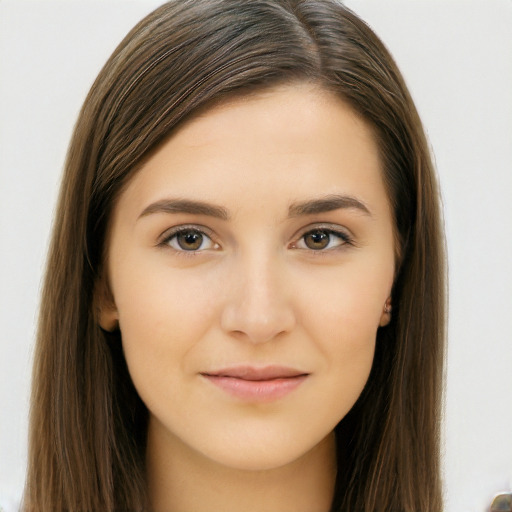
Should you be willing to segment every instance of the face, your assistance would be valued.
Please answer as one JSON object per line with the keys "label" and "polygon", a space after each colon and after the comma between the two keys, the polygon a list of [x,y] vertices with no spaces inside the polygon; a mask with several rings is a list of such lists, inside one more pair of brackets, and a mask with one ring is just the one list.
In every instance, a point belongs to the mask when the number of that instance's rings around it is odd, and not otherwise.
{"label": "face", "polygon": [[312,451],[325,440],[354,404],[365,385],[372,365],[377,330],[390,320],[383,307],[390,294],[394,272],[393,224],[376,145],[370,129],[343,101],[309,84],[282,87],[222,104],[187,122],[148,160],[123,191],[114,209],[108,244],[108,277],[113,302],[102,301],[101,322],[106,329],[119,324],[128,369],[138,392],[150,412],[149,433],[158,446],[193,453],[234,468],[265,469],[285,465]]}

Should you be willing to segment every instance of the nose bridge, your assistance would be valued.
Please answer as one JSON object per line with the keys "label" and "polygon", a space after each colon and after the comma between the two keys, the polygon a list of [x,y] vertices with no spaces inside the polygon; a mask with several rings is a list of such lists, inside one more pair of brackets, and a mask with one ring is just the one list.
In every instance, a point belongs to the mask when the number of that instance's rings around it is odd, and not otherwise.
{"label": "nose bridge", "polygon": [[260,343],[269,341],[282,333],[290,331],[296,322],[290,294],[288,289],[284,261],[267,249],[261,247],[256,251],[252,251],[242,255],[238,259],[233,270],[229,295],[224,309],[222,321],[225,330],[245,337],[253,343]]}

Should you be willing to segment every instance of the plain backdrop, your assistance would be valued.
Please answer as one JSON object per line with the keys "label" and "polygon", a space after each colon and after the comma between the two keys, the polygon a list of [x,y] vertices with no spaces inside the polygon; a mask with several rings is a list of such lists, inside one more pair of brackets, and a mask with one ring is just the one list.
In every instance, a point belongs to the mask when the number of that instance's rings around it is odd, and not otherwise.
{"label": "plain backdrop", "polygon": [[[494,493],[512,488],[512,22],[512,0],[457,1],[453,0],[355,0],[345,2],[370,24],[394,54],[414,97],[430,139],[442,187],[449,256],[450,304],[444,456],[447,512],[485,512]],[[0,507],[11,511],[22,492],[26,454],[28,398],[37,305],[53,210],[67,145],[79,108],[97,72],[126,32],[144,15],[162,2],[151,0],[50,1],[0,0],[0,485]]]}

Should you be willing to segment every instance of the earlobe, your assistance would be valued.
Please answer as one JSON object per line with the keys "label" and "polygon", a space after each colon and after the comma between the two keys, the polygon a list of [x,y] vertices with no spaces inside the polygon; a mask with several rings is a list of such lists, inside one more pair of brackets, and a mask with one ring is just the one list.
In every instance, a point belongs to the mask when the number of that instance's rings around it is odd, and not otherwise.
{"label": "earlobe", "polygon": [[391,320],[392,304],[391,297],[388,297],[383,307],[383,312],[382,312],[379,324],[380,327],[383,327],[389,324]]}
{"label": "earlobe", "polygon": [[108,332],[112,332],[118,329],[119,325],[117,313],[117,310],[114,308],[111,309],[101,308],[99,312],[98,319],[99,324],[102,329]]}
{"label": "earlobe", "polygon": [[96,283],[94,295],[94,303],[96,316],[96,320],[102,329],[108,332],[113,332],[119,328],[118,313],[113,296],[109,288],[104,279],[101,279]]}

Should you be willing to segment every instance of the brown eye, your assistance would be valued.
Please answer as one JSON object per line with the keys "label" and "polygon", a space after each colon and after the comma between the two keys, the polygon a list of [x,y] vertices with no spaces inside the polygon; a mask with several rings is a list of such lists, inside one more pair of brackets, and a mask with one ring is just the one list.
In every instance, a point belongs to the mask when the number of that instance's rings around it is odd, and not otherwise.
{"label": "brown eye", "polygon": [[176,240],[178,244],[181,249],[191,251],[196,250],[200,248],[203,242],[203,235],[196,231],[186,231],[176,235]]}
{"label": "brown eye", "polygon": [[175,250],[183,252],[183,251],[192,252],[218,248],[217,246],[207,234],[197,229],[188,229],[184,228],[176,231],[167,238],[164,243],[168,245]]}
{"label": "brown eye", "polygon": [[318,250],[325,249],[329,244],[331,236],[328,232],[320,230],[316,230],[308,233],[304,235],[304,242],[307,248],[314,250]]}
{"label": "brown eye", "polygon": [[318,228],[304,233],[298,242],[294,246],[299,249],[307,249],[315,251],[320,251],[334,249],[351,243],[351,239],[346,233],[339,231],[330,229]]}

